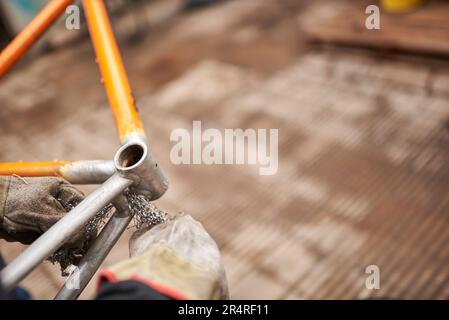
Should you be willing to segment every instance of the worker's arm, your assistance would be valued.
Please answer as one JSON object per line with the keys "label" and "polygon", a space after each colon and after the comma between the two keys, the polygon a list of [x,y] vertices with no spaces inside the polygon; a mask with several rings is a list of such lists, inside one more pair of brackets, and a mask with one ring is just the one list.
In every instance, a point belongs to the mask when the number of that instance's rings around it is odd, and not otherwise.
{"label": "worker's arm", "polygon": [[[82,193],[63,179],[54,177],[30,178],[23,178],[12,176],[0,176],[0,239],[4,239],[8,241],[17,241],[26,244],[33,242],[38,236],[47,230],[56,222],[65,215],[67,210],[72,207],[77,205],[84,197]],[[70,243],[74,243],[78,241],[80,237],[75,237]]]}
{"label": "worker's arm", "polygon": [[99,282],[100,293],[97,299],[125,299],[130,298],[145,299],[228,299],[228,292],[226,278],[219,251],[215,242],[201,225],[189,215],[179,215],[170,221],[147,230],[137,231],[130,241],[130,251],[131,259],[119,263],[101,272]]}

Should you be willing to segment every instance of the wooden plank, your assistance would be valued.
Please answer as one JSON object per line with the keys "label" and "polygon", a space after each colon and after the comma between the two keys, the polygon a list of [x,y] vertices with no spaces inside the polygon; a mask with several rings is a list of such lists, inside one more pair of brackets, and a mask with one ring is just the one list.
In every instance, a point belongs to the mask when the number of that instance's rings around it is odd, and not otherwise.
{"label": "wooden plank", "polygon": [[449,2],[433,2],[415,11],[401,14],[389,14],[381,11],[381,30],[370,30],[365,27],[365,22],[368,15],[364,12],[369,2],[365,2],[348,5],[344,4],[335,6],[335,14],[318,22],[313,21],[303,24],[303,29],[307,38],[311,41],[343,45],[367,47],[377,49],[395,50],[427,54],[449,56],[449,12]]}

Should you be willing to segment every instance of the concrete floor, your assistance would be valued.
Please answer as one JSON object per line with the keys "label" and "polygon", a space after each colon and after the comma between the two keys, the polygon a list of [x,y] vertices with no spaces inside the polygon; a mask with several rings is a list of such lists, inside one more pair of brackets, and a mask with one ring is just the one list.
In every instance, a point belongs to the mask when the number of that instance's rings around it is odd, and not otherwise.
{"label": "concrete floor", "polygon": [[[445,165],[448,158],[449,64],[442,61],[382,56],[361,51],[310,47],[303,42],[299,22],[303,19],[320,19],[320,10],[308,8],[307,1],[235,0],[152,24],[145,39],[119,42],[153,151],[170,178],[170,190],[156,204],[166,211],[186,211],[201,221],[217,242],[221,250],[233,298],[278,299],[344,299],[375,297],[422,298],[449,299],[449,250],[445,245],[449,240],[448,199],[449,171]],[[1,161],[63,159],[111,159],[118,146],[114,126],[89,43],[83,43],[46,55],[17,69],[0,84],[0,157]],[[256,166],[230,165],[173,165],[170,161],[170,132],[177,128],[191,129],[193,120],[201,120],[204,127],[225,128],[279,128],[279,169],[277,175],[260,177]],[[52,298],[63,281],[56,266],[44,263],[22,282],[38,299]],[[128,256],[127,240],[134,230],[128,229],[105,262],[107,266]],[[368,265],[377,265],[380,271],[380,290],[368,290],[365,285]],[[0,248],[6,259],[11,261],[24,247],[1,241]],[[82,297],[89,298],[95,292],[93,280]],[[167,12],[160,1],[148,6]],[[94,187],[82,187],[87,193]]]}

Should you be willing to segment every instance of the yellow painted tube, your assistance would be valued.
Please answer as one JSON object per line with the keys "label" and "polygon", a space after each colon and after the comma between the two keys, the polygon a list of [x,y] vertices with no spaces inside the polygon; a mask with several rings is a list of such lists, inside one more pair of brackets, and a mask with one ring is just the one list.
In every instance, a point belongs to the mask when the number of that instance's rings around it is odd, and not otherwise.
{"label": "yellow painted tube", "polygon": [[422,0],[381,0],[381,8],[387,12],[394,13],[406,12],[422,5],[424,1]]}

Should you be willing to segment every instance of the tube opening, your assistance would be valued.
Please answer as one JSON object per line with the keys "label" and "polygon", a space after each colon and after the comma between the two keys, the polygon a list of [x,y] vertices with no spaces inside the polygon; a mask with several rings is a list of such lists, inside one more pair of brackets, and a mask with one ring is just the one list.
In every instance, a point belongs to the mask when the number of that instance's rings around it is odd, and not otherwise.
{"label": "tube opening", "polygon": [[119,154],[116,163],[118,166],[125,169],[130,168],[134,166],[140,162],[145,156],[145,151],[144,146],[143,146],[139,144],[133,144],[125,147]]}

